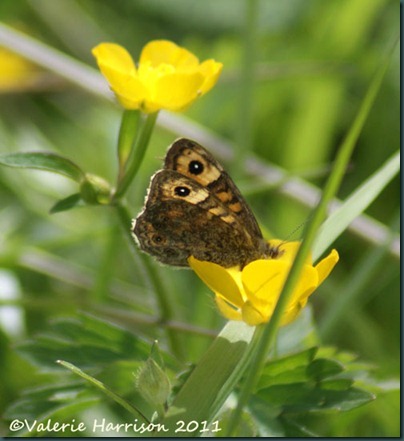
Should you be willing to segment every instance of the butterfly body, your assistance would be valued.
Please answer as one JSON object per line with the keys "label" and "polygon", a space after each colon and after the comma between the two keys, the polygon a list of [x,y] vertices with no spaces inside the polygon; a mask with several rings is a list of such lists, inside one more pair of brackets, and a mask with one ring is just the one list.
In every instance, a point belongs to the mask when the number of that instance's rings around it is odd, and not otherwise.
{"label": "butterfly body", "polygon": [[178,266],[188,266],[187,260],[191,255],[198,259],[213,262],[225,267],[229,267],[238,265],[242,267],[256,259],[274,257],[278,251],[270,246],[264,239],[254,216],[235,184],[211,154],[198,144],[188,139],[178,139],[169,149],[166,155],[164,167],[152,177],[144,208],[134,222],[132,231],[142,250],[152,255],[162,263]]}

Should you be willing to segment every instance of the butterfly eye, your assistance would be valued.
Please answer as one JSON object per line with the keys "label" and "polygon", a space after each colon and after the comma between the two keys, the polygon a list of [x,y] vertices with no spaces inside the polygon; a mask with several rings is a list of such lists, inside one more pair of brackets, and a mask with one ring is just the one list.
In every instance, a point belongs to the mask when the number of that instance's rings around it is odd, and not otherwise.
{"label": "butterfly eye", "polygon": [[200,161],[194,160],[189,163],[188,168],[189,172],[194,175],[198,175],[202,173],[204,169],[204,168],[203,164]]}
{"label": "butterfly eye", "polygon": [[188,187],[178,186],[179,187],[175,187],[174,191],[176,195],[181,197],[185,197],[189,195],[191,191]]}

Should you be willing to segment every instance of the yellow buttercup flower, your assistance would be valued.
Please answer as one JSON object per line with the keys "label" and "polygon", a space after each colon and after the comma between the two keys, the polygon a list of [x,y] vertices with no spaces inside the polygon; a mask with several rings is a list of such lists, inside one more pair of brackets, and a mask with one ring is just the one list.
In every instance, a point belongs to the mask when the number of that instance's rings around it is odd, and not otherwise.
{"label": "yellow buttercup flower", "polygon": [[[267,322],[271,317],[287,276],[301,242],[282,243],[280,248],[282,252],[277,258],[265,260],[261,259],[251,262],[241,270],[237,267],[225,268],[210,262],[200,261],[191,256],[189,260],[190,266],[209,288],[215,292],[215,299],[220,312],[227,318],[231,320],[242,320],[252,326]],[[338,261],[339,256],[336,250],[332,250],[330,254],[313,267],[310,255],[302,270],[300,277],[281,320],[281,325],[287,324],[295,319],[302,308],[306,305],[308,298],[315,290],[328,276]],[[271,246],[281,245],[281,240],[270,240]]]}
{"label": "yellow buttercup flower", "polygon": [[138,66],[136,66],[132,58],[125,48],[119,45],[111,43],[101,43],[92,50],[102,73],[107,80],[122,106],[127,109],[139,109],[147,113],[152,113],[163,109],[175,111],[183,110],[196,99],[210,90],[216,83],[222,69],[222,64],[210,59],[200,63],[197,57],[187,50],[178,46],[174,43],[166,40],[156,40],[148,43],[142,50]]}

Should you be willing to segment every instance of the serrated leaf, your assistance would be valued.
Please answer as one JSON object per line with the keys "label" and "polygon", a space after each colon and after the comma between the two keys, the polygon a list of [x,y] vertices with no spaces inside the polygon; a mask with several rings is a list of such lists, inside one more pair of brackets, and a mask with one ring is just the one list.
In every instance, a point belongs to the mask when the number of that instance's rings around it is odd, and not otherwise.
{"label": "serrated leaf", "polygon": [[324,404],[322,404],[318,410],[322,410],[326,409],[340,411],[348,411],[354,409],[363,405],[375,399],[375,395],[361,389],[352,387],[350,389],[341,391],[339,390],[323,390],[326,401]]}
{"label": "serrated leaf", "polygon": [[84,369],[107,365],[114,362],[122,360],[141,361],[147,359],[150,351],[150,345],[129,332],[106,322],[84,314],[73,319],[60,319],[54,322],[46,333],[37,337],[35,341],[23,342],[17,346],[17,351],[31,360],[35,364],[44,368],[53,370],[58,368],[54,363],[59,359],[64,359]]}
{"label": "serrated leaf", "polygon": [[268,387],[274,384],[284,384],[307,381],[309,378],[307,372],[307,367],[314,358],[317,351],[316,347],[285,357],[269,361],[264,368],[256,389]]}
{"label": "serrated leaf", "polygon": [[261,376],[258,385],[258,389],[262,389],[277,384],[289,384],[299,382],[305,382],[309,380],[306,370],[306,366],[300,366],[290,370],[280,373],[274,376],[269,376],[265,375]]}
{"label": "serrated leaf", "polygon": [[263,374],[265,375],[274,376],[283,373],[287,370],[291,370],[301,366],[306,366],[313,361],[318,349],[317,347],[315,347],[284,357],[282,357],[268,362],[264,369]]}
{"label": "serrated leaf", "polygon": [[374,395],[366,391],[360,389],[352,388],[345,390],[322,389],[321,387],[306,383],[296,383],[288,385],[276,385],[262,390],[258,393],[261,398],[271,403],[282,407],[284,413],[318,412],[327,411],[347,411],[362,405],[374,399]]}
{"label": "serrated leaf", "polygon": [[[49,386],[48,385],[25,391],[22,396],[8,407],[3,417],[7,420],[18,419],[29,424],[31,429],[30,431],[27,424],[19,431],[8,434],[13,437],[17,436],[20,437],[37,433],[36,429],[41,422],[45,423],[49,420],[60,422],[71,422],[71,417],[79,413],[92,407],[100,402],[100,398],[88,392],[83,390],[82,384],[76,381],[66,384],[59,382],[57,384]],[[41,432],[41,436],[45,436],[45,432]],[[69,431],[67,430],[64,435],[68,435]],[[36,421],[35,427],[33,425]]]}
{"label": "serrated leaf", "polygon": [[340,379],[326,380],[321,382],[321,389],[338,390],[346,390],[352,386],[354,382],[354,381],[350,379],[338,378]]}
{"label": "serrated leaf", "polygon": [[53,214],[60,212],[66,211],[71,209],[78,205],[81,201],[81,197],[79,193],[76,193],[56,202],[50,210],[50,213]]}
{"label": "serrated leaf", "polygon": [[355,361],[358,357],[356,354],[345,351],[341,351],[337,350],[337,348],[333,346],[321,346],[323,347],[319,347],[318,356],[318,357],[325,358],[332,358],[337,360],[343,364],[351,363],[351,362]]}
{"label": "serrated leaf", "polygon": [[3,416],[7,419],[16,418],[22,419],[26,418],[30,420],[37,418],[48,413],[65,401],[65,400],[58,398],[64,394],[68,395],[75,400],[79,398],[80,393],[82,393],[82,382],[75,381],[68,384],[59,383],[55,385],[47,385],[25,390],[21,397],[9,406]]}
{"label": "serrated leaf", "polygon": [[[123,407],[134,414],[139,404],[142,409],[146,408],[150,414],[149,405],[136,393],[133,380],[133,375],[150,353],[150,343],[145,342],[132,334],[109,323],[85,314],[82,314],[74,318],[65,318],[56,320],[45,335],[38,336],[36,340],[24,343],[19,346],[18,351],[24,355],[46,372],[54,372],[49,376],[56,381],[71,375],[65,369],[60,372],[61,367],[55,363],[63,357],[69,362],[58,362],[65,367],[85,379]],[[161,357],[166,357],[165,364],[172,367],[175,362],[160,350]],[[49,390],[44,392],[42,399],[45,403],[53,398],[45,395],[53,392]],[[131,395],[136,407],[121,397]],[[84,382],[80,385],[82,391],[87,390],[90,386]],[[34,403],[31,408],[35,412],[42,407]],[[97,379],[89,373],[96,372]],[[70,397],[73,402],[76,397]]]}
{"label": "serrated leaf", "polygon": [[[48,372],[48,382],[57,381],[57,385],[43,389],[32,396],[26,396],[24,401],[10,409],[10,414],[21,412],[22,406],[31,413],[31,419],[38,419],[45,415],[56,412],[60,405],[64,407],[73,405],[78,396],[91,389],[91,385],[96,387],[113,400],[130,412],[139,416],[138,403],[150,413],[148,406],[136,393],[133,380],[133,374],[150,353],[150,343],[145,342],[127,331],[108,323],[88,315],[83,314],[73,318],[56,320],[46,334],[40,335],[36,340],[19,345],[19,351],[36,363],[43,371]],[[65,368],[87,380],[88,384],[75,382],[74,386],[63,387],[60,383],[61,379],[68,378],[72,375],[66,369],[55,371],[55,367],[60,368],[55,362],[64,356],[69,360],[69,362],[58,362]],[[121,397],[131,395],[137,407]],[[174,361],[168,356],[165,365],[172,366]],[[96,370],[97,379],[88,373]],[[160,355],[163,359],[167,355],[160,351]],[[78,361],[76,367],[71,361]],[[85,405],[91,407],[91,401]]]}
{"label": "serrated leaf", "polygon": [[344,370],[343,366],[338,362],[333,360],[322,358],[314,359],[307,368],[307,375],[317,382],[329,377],[334,376],[340,373]]}
{"label": "serrated leaf", "polygon": [[53,153],[47,152],[18,152],[20,153],[15,153],[0,155],[0,164],[11,167],[36,169],[48,171],[63,175],[79,183],[83,180],[85,175],[79,166],[69,159]]}
{"label": "serrated leaf", "polygon": [[296,411],[309,411],[313,406],[317,405],[318,397],[314,395],[314,386],[302,381],[301,383],[294,383],[285,385],[283,384],[274,385],[264,389],[262,389],[258,392],[258,396],[264,400],[271,403],[273,405],[281,407],[284,412],[292,409]]}
{"label": "serrated leaf", "polygon": [[[348,378],[354,380],[363,380],[367,381],[369,378],[369,373],[375,369],[375,365],[371,363],[358,360],[358,356],[354,354],[344,351],[337,352],[335,348],[331,347],[323,347],[319,349],[318,356],[322,358],[331,358],[337,361],[344,366],[344,370],[343,377]],[[371,380],[372,385],[374,380]]]}

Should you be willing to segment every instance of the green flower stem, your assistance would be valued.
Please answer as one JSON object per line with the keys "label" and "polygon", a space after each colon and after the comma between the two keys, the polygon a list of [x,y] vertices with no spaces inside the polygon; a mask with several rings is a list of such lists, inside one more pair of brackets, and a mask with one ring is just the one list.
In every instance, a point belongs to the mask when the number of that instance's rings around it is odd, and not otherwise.
{"label": "green flower stem", "polygon": [[284,311],[292,294],[293,289],[299,278],[301,270],[314,242],[318,230],[325,217],[328,203],[337,192],[346,170],[349,160],[368,115],[376,97],[389,64],[390,56],[386,61],[382,63],[375,75],[373,80],[362,103],[358,113],[338,152],[334,167],[326,184],[322,197],[307,226],[304,237],[280,296],[271,319],[266,325],[260,325],[264,328],[263,332],[246,379],[242,388],[237,406],[233,413],[229,422],[229,430],[226,436],[232,436],[240,422],[242,410],[249,400],[266,360],[267,355],[274,340]]}
{"label": "green flower stem", "polygon": [[122,117],[118,139],[118,144],[117,151],[118,155],[119,167],[118,183],[119,183],[124,174],[126,164],[132,150],[132,146],[138,132],[140,120],[140,110],[125,110]]}
{"label": "green flower stem", "polygon": [[77,375],[81,377],[100,390],[110,398],[125,409],[130,413],[147,425],[151,423],[146,416],[142,414],[139,410],[134,407],[128,402],[118,395],[106,387],[103,383],[91,376],[87,374],[80,369],[74,365],[66,361],[58,360],[57,363],[68,369]]}
{"label": "green flower stem", "polygon": [[[170,304],[168,293],[161,279],[157,273],[156,267],[150,261],[148,257],[143,253],[139,253],[137,249],[135,249],[136,245],[131,235],[130,230],[132,219],[127,209],[123,204],[119,202],[115,206],[121,224],[130,247],[136,255],[138,261],[146,275],[156,296],[159,307],[160,317],[161,317],[160,322],[164,324],[172,320],[174,307]],[[166,327],[166,331],[171,351],[180,359],[184,359],[183,346],[180,341],[179,336],[175,329]]]}
{"label": "green flower stem", "polygon": [[144,154],[148,145],[158,114],[158,111],[154,113],[148,114],[143,122],[140,132],[137,137],[133,148],[127,161],[126,171],[119,183],[114,197],[118,199],[122,197],[128,188],[136,174],[142,162]]}

